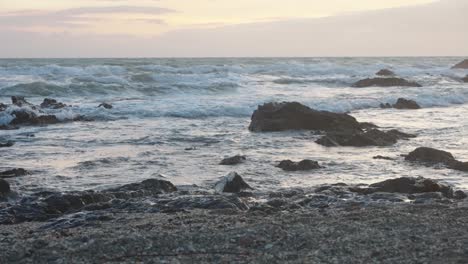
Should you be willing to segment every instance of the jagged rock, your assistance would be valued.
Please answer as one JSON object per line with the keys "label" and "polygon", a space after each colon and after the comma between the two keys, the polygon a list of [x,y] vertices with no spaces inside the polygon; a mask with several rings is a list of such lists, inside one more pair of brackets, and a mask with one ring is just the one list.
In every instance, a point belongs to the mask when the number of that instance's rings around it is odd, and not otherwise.
{"label": "jagged rock", "polygon": [[387,69],[383,69],[379,71],[376,74],[376,75],[381,76],[393,76],[396,74],[392,71]]}
{"label": "jagged rock", "polygon": [[57,101],[58,100],[47,98],[45,98],[41,104],[40,107],[42,108],[59,109],[66,107],[67,107],[67,105]]}
{"label": "jagged rock", "polygon": [[106,103],[102,103],[97,107],[99,108],[100,107],[104,107],[106,109],[111,109],[114,107],[110,104]]}
{"label": "jagged rock", "polygon": [[321,168],[317,161],[307,160],[303,160],[299,162],[294,162],[290,160],[283,160],[276,166],[286,171],[305,171],[310,170],[317,169]]}
{"label": "jagged rock", "polygon": [[419,109],[421,108],[417,102],[413,100],[408,100],[403,98],[399,98],[396,103],[396,104],[393,105],[394,108],[399,109]]}
{"label": "jagged rock", "polygon": [[8,147],[12,147],[14,144],[14,142],[12,141],[8,141],[4,143],[0,143],[0,148]]}
{"label": "jagged rock", "polygon": [[10,123],[10,125],[41,125],[56,124],[60,122],[56,116],[52,115],[45,115],[39,116],[35,113],[31,111],[29,111],[25,109],[20,109],[22,110],[17,110],[12,112],[12,113],[15,117]]}
{"label": "jagged rock", "polygon": [[241,155],[237,155],[235,156],[223,159],[220,163],[220,165],[236,165],[244,162],[245,160],[246,162],[246,157]]}
{"label": "jagged rock", "polygon": [[29,174],[30,173],[26,170],[22,168],[14,168],[16,169],[9,170],[2,172],[0,172],[0,178],[10,178],[24,176]]}
{"label": "jagged rock", "polygon": [[[450,198],[454,198],[454,192],[453,188],[447,185],[439,183],[435,180],[425,178],[421,177],[416,178],[412,177],[400,177],[402,178],[392,179],[372,184],[367,188],[350,188],[350,191],[359,193],[364,194],[370,194],[378,192],[397,193],[411,194],[422,193],[429,193],[438,192],[442,193],[445,197]],[[457,197],[461,197],[461,195],[457,195]]]}
{"label": "jagged rock", "polygon": [[364,132],[332,132],[327,134],[316,141],[318,144],[329,147],[340,146],[353,146],[357,147],[374,146],[390,146],[396,143],[400,139],[406,140],[410,138],[416,137],[416,135],[408,134],[395,130],[391,130],[386,132],[376,129],[372,129]]}
{"label": "jagged rock", "polygon": [[222,177],[215,185],[215,190],[219,193],[238,193],[246,189],[252,189],[242,178],[240,175],[235,172],[231,172],[226,176]]}
{"label": "jagged rock", "polygon": [[444,151],[426,147],[420,147],[410,153],[406,156],[405,160],[415,162],[419,162],[424,163],[430,165],[435,165],[440,163],[445,164],[450,164],[455,161],[455,159],[451,153]]}
{"label": "jagged rock", "polygon": [[2,179],[0,179],[0,197],[1,197],[7,194],[11,191],[10,186],[10,184],[6,181]]}
{"label": "jagged rock", "polygon": [[452,67],[452,69],[468,69],[468,59],[465,59],[465,60],[459,63]]}
{"label": "jagged rock", "polygon": [[34,110],[36,107],[34,105],[26,101],[24,97],[20,96],[12,96],[11,99],[13,104],[19,107],[28,106],[32,107]]}
{"label": "jagged rock", "polygon": [[355,118],[349,115],[315,110],[296,102],[284,102],[282,103],[267,103],[258,107],[253,114],[251,119],[251,123],[249,127],[249,131],[260,132],[266,132],[292,130],[322,130],[326,131],[337,130],[361,130],[361,125],[356,120]]}
{"label": "jagged rock", "polygon": [[361,80],[352,85],[352,87],[358,88],[371,87],[375,86],[380,87],[394,87],[398,86],[409,87],[422,87],[420,84],[400,78],[394,77],[386,78],[382,78],[378,77],[380,78],[369,78]]}

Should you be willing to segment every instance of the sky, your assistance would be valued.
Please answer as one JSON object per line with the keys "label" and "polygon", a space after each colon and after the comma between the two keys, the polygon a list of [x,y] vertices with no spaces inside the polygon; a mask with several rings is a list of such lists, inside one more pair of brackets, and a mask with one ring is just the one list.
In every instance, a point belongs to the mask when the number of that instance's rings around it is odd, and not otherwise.
{"label": "sky", "polygon": [[468,55],[468,21],[465,17],[468,12],[468,0],[287,0],[77,0],[0,0],[0,57],[246,57],[267,56],[271,57],[346,56],[445,56]]}

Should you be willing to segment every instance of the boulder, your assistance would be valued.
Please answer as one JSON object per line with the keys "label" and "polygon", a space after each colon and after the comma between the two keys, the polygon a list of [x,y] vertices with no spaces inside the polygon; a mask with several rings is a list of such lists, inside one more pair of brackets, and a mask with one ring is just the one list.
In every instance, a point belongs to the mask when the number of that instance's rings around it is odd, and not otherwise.
{"label": "boulder", "polygon": [[244,162],[245,160],[246,162],[246,157],[241,155],[237,155],[235,156],[223,159],[220,163],[220,165],[236,165]]}
{"label": "boulder", "polygon": [[11,99],[12,103],[17,106],[19,107],[28,106],[32,107],[34,110],[36,107],[34,105],[26,101],[24,97],[20,96],[12,96]]}
{"label": "boulder", "polygon": [[1,112],[5,111],[8,107],[8,106],[2,103],[0,103],[0,112]]}
{"label": "boulder", "polygon": [[284,102],[282,103],[267,103],[258,107],[253,114],[251,119],[251,123],[249,127],[249,131],[260,132],[267,132],[291,130],[321,130],[325,131],[338,130],[361,130],[361,125],[355,118],[347,114],[335,113],[324,111],[319,111],[315,110],[296,102]]}
{"label": "boulder", "polygon": [[399,98],[396,103],[396,104],[393,105],[394,108],[399,109],[419,109],[421,108],[417,102],[413,100],[408,100],[404,98]]}
{"label": "boulder", "polygon": [[369,78],[361,80],[352,85],[352,87],[358,88],[371,87],[375,86],[378,87],[422,87],[420,84],[400,78],[394,77],[386,78],[382,78],[378,77],[380,78]]}
{"label": "boulder", "polygon": [[0,173],[0,178],[10,178],[24,176],[29,174],[30,173],[26,170],[22,168],[16,168],[14,169],[1,172]]}
{"label": "boulder", "polygon": [[56,109],[60,109],[66,107],[67,107],[67,105],[57,101],[58,100],[47,98],[45,98],[41,104],[40,107],[43,108]]}
{"label": "boulder", "polygon": [[98,106],[99,107],[97,108],[102,107],[106,109],[111,109],[114,107],[110,104],[106,103],[102,103]]}
{"label": "boulder", "polygon": [[405,140],[416,137],[416,135],[408,134],[395,130],[386,131],[386,132],[376,129],[373,129],[362,132],[332,132],[327,134],[316,141],[318,144],[329,147],[340,146],[352,146],[356,147],[375,146],[390,146],[398,142],[397,141],[402,139]]}
{"label": "boulder", "polygon": [[452,67],[452,69],[468,69],[468,59],[465,59],[465,60],[459,63]]}
{"label": "boulder", "polygon": [[135,183],[129,184],[116,188],[105,191],[109,193],[124,192],[126,193],[131,192],[142,192],[146,195],[155,195],[165,193],[169,193],[177,191],[177,189],[171,182],[163,180],[155,179],[149,179],[143,181],[139,183]]}
{"label": "boulder", "polygon": [[276,166],[286,171],[305,171],[317,169],[321,168],[321,167],[317,161],[307,160],[303,160],[299,162],[294,162],[290,160],[283,160]]}
{"label": "boulder", "polygon": [[392,71],[387,69],[383,69],[379,71],[375,74],[378,76],[395,76],[395,73]]}
{"label": "boulder", "polygon": [[430,165],[434,165],[442,163],[443,164],[450,164],[456,161],[452,154],[448,152],[432,148],[424,147],[419,147],[410,153],[406,156],[405,160],[413,162],[419,162],[424,163]]}
{"label": "boulder", "polygon": [[11,113],[16,117],[10,122],[10,125],[41,125],[56,124],[60,122],[56,116],[52,115],[37,115],[35,112],[24,109],[19,109],[21,110],[16,110]]}
{"label": "boulder", "polygon": [[12,141],[8,141],[4,143],[0,143],[0,148],[8,147],[12,147],[14,144],[14,142]]}
{"label": "boulder", "polygon": [[235,172],[231,172],[226,176],[223,177],[216,183],[214,189],[215,187],[216,192],[221,193],[238,193],[244,190],[248,189],[252,189],[242,178],[240,175]]}
{"label": "boulder", "polygon": [[0,197],[5,195],[7,194],[11,191],[10,186],[8,182],[2,179],[0,179]]}

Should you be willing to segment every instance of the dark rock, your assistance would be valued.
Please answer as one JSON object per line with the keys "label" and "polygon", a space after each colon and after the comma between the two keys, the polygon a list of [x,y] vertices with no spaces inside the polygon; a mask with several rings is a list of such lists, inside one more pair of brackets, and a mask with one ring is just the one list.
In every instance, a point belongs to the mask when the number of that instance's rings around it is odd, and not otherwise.
{"label": "dark rock", "polygon": [[7,170],[9,171],[0,172],[0,178],[10,178],[24,176],[29,174],[30,173],[26,170],[22,168],[15,168],[17,169]]}
{"label": "dark rock", "polygon": [[8,141],[5,143],[0,143],[0,148],[7,147],[11,147],[15,144],[14,143],[13,141]]}
{"label": "dark rock", "polygon": [[392,71],[387,69],[383,69],[379,71],[376,74],[376,75],[381,76],[393,76],[396,74]]}
{"label": "dark rock", "polygon": [[380,108],[386,109],[393,108],[393,106],[389,103],[384,103],[386,104],[382,103],[380,104]]}
{"label": "dark rock", "polygon": [[456,191],[454,193],[454,198],[456,199],[463,200],[461,199],[466,199],[468,196],[466,193],[460,190]]}
{"label": "dark rock", "polygon": [[452,67],[452,69],[468,69],[468,59],[465,59],[465,60],[459,63]]}
{"label": "dark rock", "polygon": [[106,103],[102,103],[97,107],[99,108],[100,107],[104,107],[106,109],[111,109],[114,107],[110,104]]}
{"label": "dark rock", "polygon": [[303,160],[299,162],[294,162],[290,160],[283,160],[276,166],[286,171],[304,171],[317,169],[321,168],[317,161],[307,160]]}
{"label": "dark rock", "polygon": [[246,158],[245,156],[237,155],[235,156],[223,159],[220,163],[220,165],[236,165],[244,162],[245,160],[246,162]]}
{"label": "dark rock", "polygon": [[8,182],[2,179],[0,179],[0,197],[7,194],[11,191],[10,186]]}
{"label": "dark rock", "polygon": [[5,111],[8,107],[8,106],[2,103],[0,103],[0,112],[1,112]]}
{"label": "dark rock", "polygon": [[468,74],[466,77],[462,78],[462,81],[468,83]]}
{"label": "dark rock", "polygon": [[360,124],[362,129],[366,129],[364,130],[378,128],[378,126],[372,123],[368,122],[361,122]]}
{"label": "dark rock", "polygon": [[419,109],[421,108],[417,102],[413,100],[408,100],[403,98],[399,98],[396,103],[396,104],[393,105],[394,108],[399,109]]}
{"label": "dark rock", "polygon": [[24,97],[20,96],[12,96],[11,99],[13,104],[19,107],[28,106],[33,107],[31,108],[35,109],[35,106],[32,104],[26,101]]}
{"label": "dark rock", "polygon": [[468,172],[468,162],[453,161],[448,164],[447,164],[449,168],[460,171]]}
{"label": "dark rock", "polygon": [[315,110],[296,102],[284,102],[282,103],[267,103],[258,107],[258,109],[253,113],[249,130],[256,132],[266,132],[292,130],[321,130],[325,131],[338,130],[361,130],[361,125],[356,120],[355,118],[349,115]]}
{"label": "dark rock", "polygon": [[246,189],[252,189],[242,178],[240,175],[235,172],[230,173],[215,184],[215,190],[219,193],[238,193]]}
{"label": "dark rock", "polygon": [[431,165],[440,164],[438,163],[446,164],[450,164],[455,161],[455,159],[451,153],[444,151],[431,148],[424,147],[420,147],[415,150],[407,155],[405,159],[405,160],[414,162],[418,162],[425,163]]}
{"label": "dark rock", "polygon": [[246,210],[249,208],[237,195],[228,196],[222,195],[216,194],[218,195],[193,195],[172,197],[169,199],[164,199],[158,200],[156,206],[165,211],[172,210],[170,211],[188,210],[199,209],[218,210],[223,209]]}
{"label": "dark rock", "polygon": [[361,80],[352,85],[352,87],[358,88],[371,87],[375,86],[380,87],[394,87],[398,86],[409,87],[422,87],[420,84],[403,79],[401,78],[392,77],[388,78],[370,78]]}
{"label": "dark rock", "polygon": [[17,110],[12,112],[12,114],[16,117],[11,121],[10,125],[41,125],[56,124],[60,122],[55,115],[45,115],[39,116],[35,113],[34,112],[23,109],[19,110]]}
{"label": "dark rock", "polygon": [[379,156],[374,156],[373,159],[386,160],[395,160],[395,159],[390,157],[378,155]]}
{"label": "dark rock", "polygon": [[359,193],[364,194],[370,194],[378,192],[397,193],[411,194],[420,193],[440,192],[447,198],[454,198],[454,190],[449,186],[440,183],[434,180],[421,177],[416,178],[412,177],[401,177],[403,178],[392,179],[370,185],[369,188],[350,188],[350,191]]}
{"label": "dark rock", "polygon": [[67,107],[67,105],[57,101],[58,100],[47,98],[45,98],[41,104],[40,107],[42,108],[59,109],[66,107]]}
{"label": "dark rock", "polygon": [[143,192],[147,195],[155,195],[164,193],[168,193],[177,191],[177,189],[171,182],[163,180],[153,179],[143,180],[141,183],[135,183],[126,185],[113,189],[108,190],[107,192],[129,192],[134,191],[139,192]]}
{"label": "dark rock", "polygon": [[403,133],[396,130],[391,130],[386,132],[376,129],[372,129],[364,132],[332,132],[327,134],[316,141],[318,144],[329,147],[338,146],[353,146],[357,147],[374,146],[390,146],[396,143],[401,139],[406,140],[416,136],[409,134]]}

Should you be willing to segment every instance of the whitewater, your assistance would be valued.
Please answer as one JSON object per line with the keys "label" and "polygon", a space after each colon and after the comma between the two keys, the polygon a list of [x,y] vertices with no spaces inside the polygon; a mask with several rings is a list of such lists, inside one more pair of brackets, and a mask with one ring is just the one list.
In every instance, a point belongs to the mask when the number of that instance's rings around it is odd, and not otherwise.
{"label": "whitewater", "polygon": [[[103,189],[154,177],[164,177],[176,184],[210,186],[221,176],[235,170],[257,188],[268,190],[286,187],[312,186],[324,183],[371,183],[390,178],[409,176],[420,176],[439,179],[463,189],[468,189],[468,174],[444,168],[425,167],[406,163],[400,157],[421,146],[432,147],[449,151],[459,160],[468,161],[467,143],[468,85],[459,80],[468,74],[468,70],[451,69],[461,58],[249,58],[159,59],[0,59],[0,103],[10,103],[10,96],[23,96],[32,103],[40,104],[44,98],[53,98],[73,106],[65,109],[47,110],[62,120],[82,115],[96,120],[92,122],[77,122],[37,127],[23,127],[18,130],[0,130],[0,139],[17,142],[13,147],[1,149],[0,171],[21,167],[33,174],[11,180],[12,185],[23,192]],[[315,143],[318,135],[305,131],[294,131],[271,133],[254,133],[247,131],[251,115],[260,103],[296,101],[315,109],[351,114],[361,122],[371,122],[385,129],[396,129],[419,135],[414,139],[399,142],[393,146],[357,148],[351,147],[326,148]],[[384,68],[391,69],[400,77],[420,83],[422,87],[409,88],[389,87],[351,88],[353,82],[374,76],[375,72]],[[324,168],[316,171],[293,173],[280,170],[274,166],[283,159],[301,160],[310,159],[319,161]],[[393,103],[401,97],[417,101],[423,108],[419,110],[380,109],[380,103]],[[247,163],[233,167],[218,165],[222,158],[237,154],[247,155]],[[13,118],[8,112],[1,112],[0,125],[8,124]],[[112,103],[113,109],[97,108],[101,102]],[[393,157],[392,161],[371,159],[377,155]]]}

